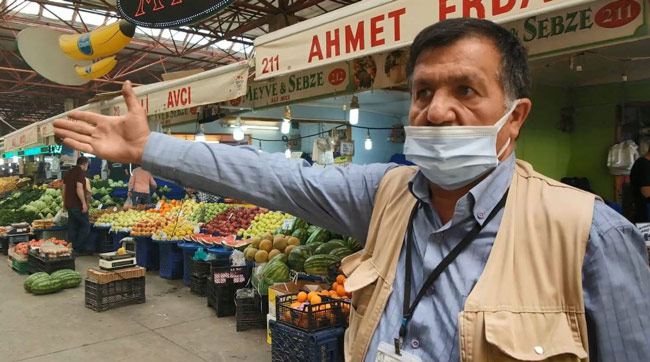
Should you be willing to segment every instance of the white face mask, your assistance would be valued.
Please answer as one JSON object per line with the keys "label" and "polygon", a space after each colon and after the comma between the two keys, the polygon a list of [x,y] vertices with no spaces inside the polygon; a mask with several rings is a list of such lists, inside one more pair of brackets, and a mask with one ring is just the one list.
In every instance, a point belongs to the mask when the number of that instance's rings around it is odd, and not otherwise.
{"label": "white face mask", "polygon": [[446,190],[454,190],[467,185],[479,178],[487,172],[496,168],[499,163],[498,159],[506,150],[510,142],[510,138],[497,154],[496,149],[497,135],[512,113],[519,102],[515,101],[512,106],[501,119],[492,126],[446,126],[432,127],[428,126],[410,127],[405,127],[406,137],[404,151],[406,159],[416,164],[428,180]]}

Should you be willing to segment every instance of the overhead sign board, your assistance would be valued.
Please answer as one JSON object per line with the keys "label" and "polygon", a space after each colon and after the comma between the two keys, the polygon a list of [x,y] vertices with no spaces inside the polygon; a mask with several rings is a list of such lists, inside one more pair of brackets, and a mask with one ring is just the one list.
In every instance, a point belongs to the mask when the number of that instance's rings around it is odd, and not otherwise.
{"label": "overhead sign board", "polygon": [[648,35],[648,5],[646,0],[605,0],[580,5],[554,12],[531,16],[506,25],[521,41],[527,49],[530,57],[539,57],[569,51],[574,51],[621,41],[638,36]]}
{"label": "overhead sign board", "polygon": [[433,2],[426,0],[366,0],[294,25],[255,39],[256,58],[256,79],[264,79],[380,52],[387,52],[408,46],[419,32],[426,27],[449,18],[468,17],[485,18],[500,23],[505,23],[547,12],[557,11],[569,7],[590,2],[594,0],[444,0]]}
{"label": "overhead sign board", "polygon": [[128,0],[117,0],[117,6],[123,18],[132,23],[139,26],[149,28],[169,28],[194,23],[222,10],[223,10],[236,1],[234,0]]}

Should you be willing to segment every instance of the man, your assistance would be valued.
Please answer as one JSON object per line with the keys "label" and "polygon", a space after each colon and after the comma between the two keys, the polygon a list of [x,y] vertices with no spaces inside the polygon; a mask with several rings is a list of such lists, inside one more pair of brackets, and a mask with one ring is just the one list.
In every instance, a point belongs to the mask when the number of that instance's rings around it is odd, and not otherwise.
{"label": "man", "polygon": [[108,178],[114,181],[120,181],[127,182],[129,179],[129,173],[128,164],[117,162],[108,162]]}
{"label": "man", "polygon": [[148,172],[138,166],[132,172],[128,186],[128,197],[131,199],[133,206],[147,204],[151,204],[151,198],[150,187],[156,188],[157,185],[152,175]]}
{"label": "man", "polygon": [[289,212],[342,234],[365,240],[364,250],[345,259],[343,269],[349,276],[344,287],[353,294],[350,327],[346,330],[345,352],[347,361],[376,361],[399,350],[403,360],[442,361],[586,360],[601,361],[650,361],[650,272],[643,240],[634,227],[593,196],[535,173],[527,163],[515,162],[514,148],[518,135],[531,108],[529,68],[524,48],[509,31],[486,20],[454,19],[438,23],[422,31],[412,43],[407,71],[412,97],[404,154],[419,168],[379,164],[318,169],[273,154],[259,153],[252,148],[189,142],[150,132],[142,109],[128,84],[122,90],[130,110],[125,116],[111,117],[76,111],[67,116],[85,122],[55,121],[55,133],[72,147],[123,162],[141,162],[145,169],[175,182]]}
{"label": "man", "polygon": [[89,158],[82,156],[77,159],[76,166],[67,171],[64,178],[62,194],[63,194],[64,207],[68,213],[68,242],[72,243],[74,249],[78,255],[88,255],[90,249],[86,244],[90,230],[90,226],[88,210],[89,206],[86,195],[87,191],[85,173],[89,165]]}
{"label": "man", "polygon": [[635,212],[634,221],[637,223],[641,223],[650,222],[650,215],[649,211],[650,203],[650,151],[635,161],[630,172],[630,181],[634,197],[634,208]]}

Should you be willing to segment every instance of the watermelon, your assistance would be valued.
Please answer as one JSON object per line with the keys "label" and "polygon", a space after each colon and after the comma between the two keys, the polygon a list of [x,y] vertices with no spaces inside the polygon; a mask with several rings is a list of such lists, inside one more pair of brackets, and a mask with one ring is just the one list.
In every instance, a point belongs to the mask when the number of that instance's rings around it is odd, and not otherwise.
{"label": "watermelon", "polygon": [[[262,275],[263,278],[275,281],[287,280],[289,277],[289,269],[287,265],[279,261],[275,261],[267,264],[264,268]],[[276,256],[276,258],[281,256],[283,254]]]}
{"label": "watermelon", "polygon": [[337,256],[333,255],[313,255],[307,259],[304,263],[304,269],[307,274],[323,276],[328,276],[328,268],[329,266],[338,262],[342,259]]}
{"label": "watermelon", "polygon": [[318,227],[317,228],[310,236],[306,242],[306,244],[310,244],[316,242],[324,243],[330,239],[330,232],[322,228]]}
{"label": "watermelon", "polygon": [[63,287],[63,283],[60,279],[49,277],[45,277],[37,279],[32,283],[31,288],[32,292],[37,295],[47,294],[54,293],[60,291]]}
{"label": "watermelon", "polygon": [[345,247],[345,246],[342,241],[338,240],[335,240],[331,241],[321,245],[314,250],[314,254],[328,254],[333,250],[337,248]]}
{"label": "watermelon", "polygon": [[332,232],[330,236],[331,239],[343,239],[343,236],[339,234],[334,233]]}
{"label": "watermelon", "polygon": [[292,269],[300,272],[304,271],[304,263],[312,254],[312,250],[309,246],[303,245],[304,246],[299,246],[293,249],[290,253],[288,257],[288,264]]}
{"label": "watermelon", "polygon": [[24,289],[29,292],[31,292],[31,286],[33,282],[41,278],[50,276],[47,273],[43,272],[39,272],[34,274],[33,274],[28,277],[27,278],[24,283]]}
{"label": "watermelon", "polygon": [[330,255],[336,256],[342,259],[343,258],[349,255],[353,254],[353,251],[350,249],[346,247],[339,247],[341,248],[337,248],[331,251],[329,254]]}
{"label": "watermelon", "polygon": [[358,240],[351,237],[348,237],[345,241],[348,248],[355,252],[359,251],[363,248]]}
{"label": "watermelon", "polygon": [[306,229],[302,228],[298,228],[290,235],[297,238],[300,240],[301,244],[305,244],[306,240],[308,239],[309,235]]}
{"label": "watermelon", "polygon": [[272,258],[270,262],[280,262],[286,264],[287,264],[288,260],[288,255],[283,253],[281,253]]}
{"label": "watermelon", "polygon": [[63,274],[57,278],[61,280],[63,289],[64,288],[72,288],[76,287],[80,284],[82,279],[79,273],[74,272],[72,273]]}
{"label": "watermelon", "polygon": [[55,278],[60,277],[66,274],[70,274],[71,273],[76,274],[76,272],[74,270],[70,269],[60,269],[62,270],[58,270],[50,274],[50,278],[51,277]]}
{"label": "watermelon", "polygon": [[308,224],[305,220],[300,218],[296,218],[296,221],[294,225],[295,226],[294,230],[299,229],[304,229],[308,228]]}
{"label": "watermelon", "polygon": [[307,231],[309,235],[310,235],[319,228],[319,227],[315,225],[312,225],[307,228]]}
{"label": "watermelon", "polygon": [[306,244],[311,250],[312,254],[314,254],[316,249],[322,245],[323,244],[319,242],[315,242],[310,244]]}

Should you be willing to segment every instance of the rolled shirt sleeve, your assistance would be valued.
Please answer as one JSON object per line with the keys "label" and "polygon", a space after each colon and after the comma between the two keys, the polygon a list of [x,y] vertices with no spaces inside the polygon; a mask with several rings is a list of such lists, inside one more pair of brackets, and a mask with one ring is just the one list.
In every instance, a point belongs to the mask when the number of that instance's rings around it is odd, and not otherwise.
{"label": "rolled shirt sleeve", "polygon": [[305,160],[289,160],[282,154],[261,153],[252,147],[190,142],[159,133],[151,133],[142,160],[142,166],[153,174],[180,185],[215,194],[236,198],[267,208],[287,212],[305,219],[309,222],[344,235],[350,235],[364,242],[367,233],[376,191],[383,176],[394,164],[353,165],[346,167],[313,168]]}

